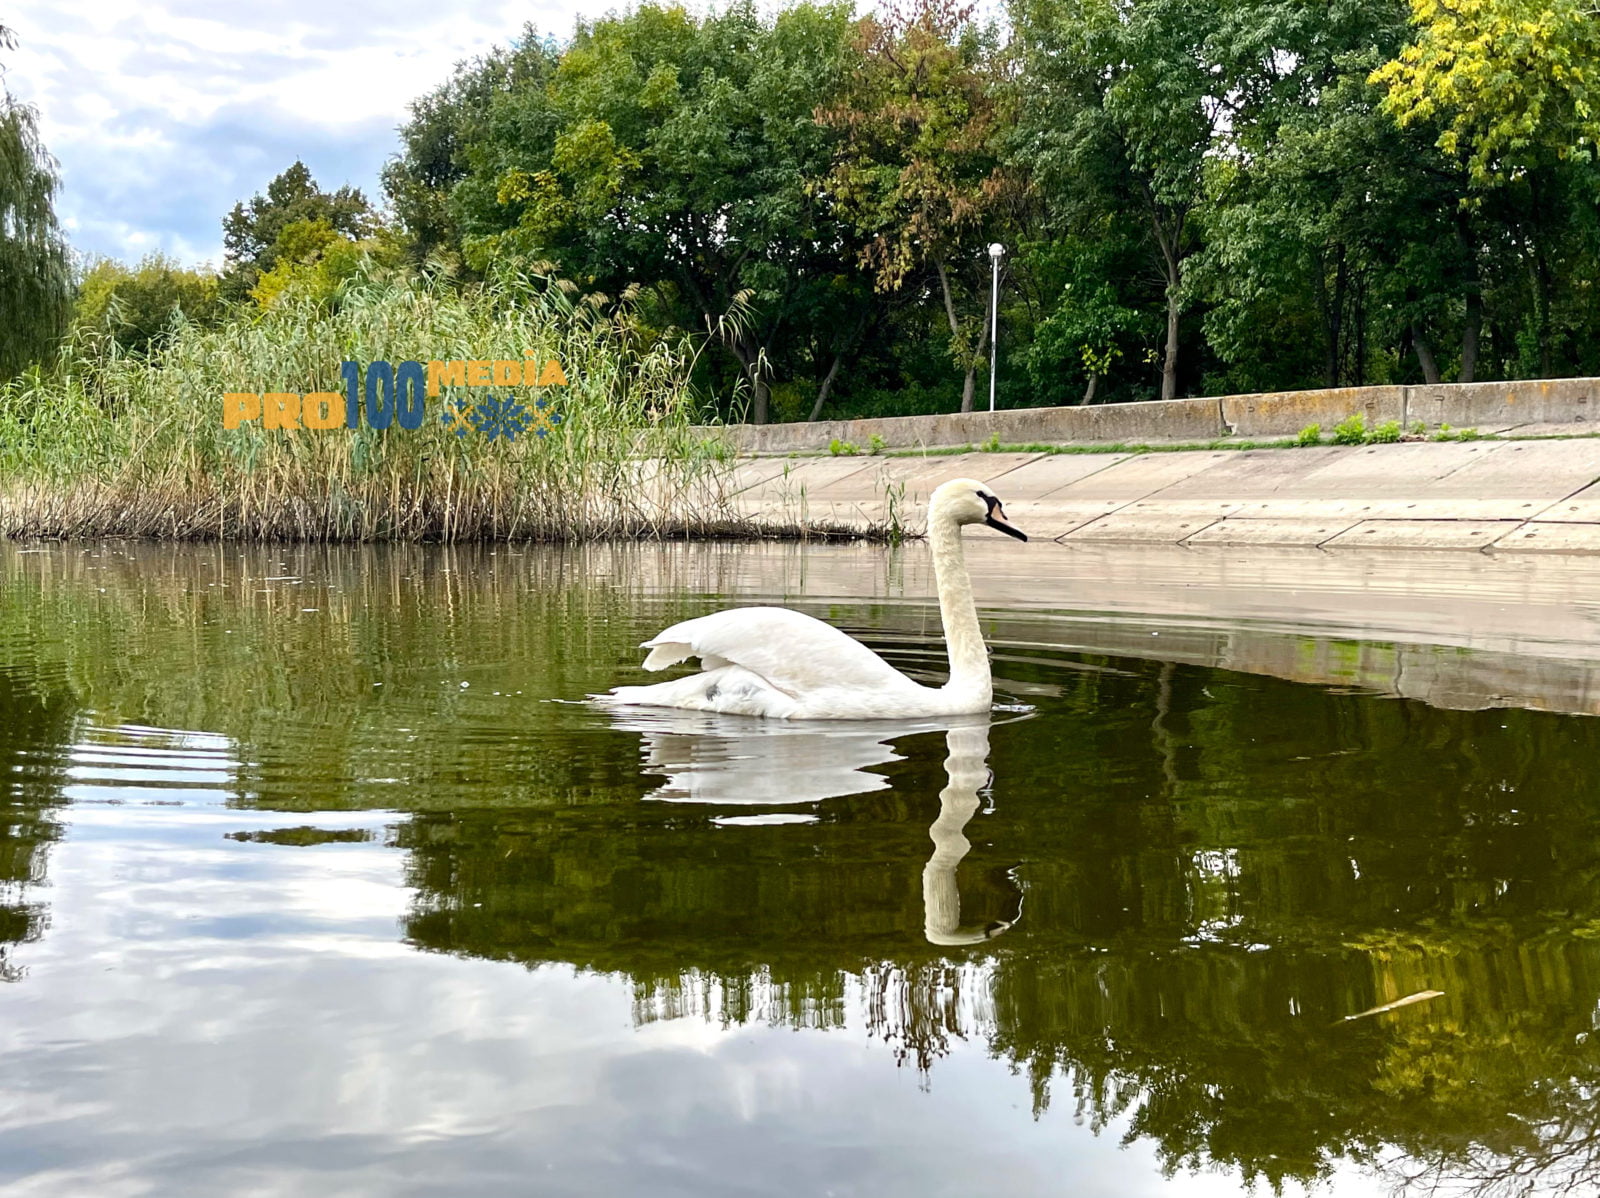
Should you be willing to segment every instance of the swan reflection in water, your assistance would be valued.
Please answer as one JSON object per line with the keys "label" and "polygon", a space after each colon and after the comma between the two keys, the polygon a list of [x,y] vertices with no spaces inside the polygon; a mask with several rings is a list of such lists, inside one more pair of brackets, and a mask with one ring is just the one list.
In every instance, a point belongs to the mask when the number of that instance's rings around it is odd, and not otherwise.
{"label": "swan reflection in water", "polygon": [[957,869],[972,847],[964,831],[981,804],[980,791],[988,784],[989,715],[913,721],[878,721],[869,726],[831,722],[772,721],[668,709],[625,709],[612,711],[613,727],[640,734],[644,772],[665,778],[644,800],[752,808],[752,814],[719,816],[715,822],[726,825],[815,822],[816,815],[794,811],[830,799],[888,789],[890,779],[868,768],[905,759],[892,742],[911,735],[944,731],[946,784],[939,794],[939,811],[928,831],[934,848],[922,872],[924,934],[930,944],[947,947],[979,944],[1009,930],[1020,916],[1021,886],[1007,873],[1011,918],[962,924]]}

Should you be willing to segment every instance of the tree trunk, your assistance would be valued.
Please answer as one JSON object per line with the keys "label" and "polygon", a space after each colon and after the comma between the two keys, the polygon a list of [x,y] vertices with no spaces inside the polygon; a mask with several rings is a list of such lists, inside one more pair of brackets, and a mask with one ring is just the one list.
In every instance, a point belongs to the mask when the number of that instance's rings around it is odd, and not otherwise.
{"label": "tree trunk", "polygon": [[819,389],[816,400],[808,418],[808,422],[814,422],[818,419],[829,396],[831,389],[841,365],[845,350],[841,349],[835,355],[831,365]]}
{"label": "tree trunk", "polygon": [[846,339],[839,346],[832,363],[819,389],[817,398],[808,418],[808,422],[815,422],[820,416],[842,364],[845,355],[854,348],[872,324],[877,311],[869,306],[863,312]]}
{"label": "tree trunk", "polygon": [[[946,267],[942,261],[934,261],[940,282],[948,322],[953,342],[960,337],[960,327],[954,304]],[[975,366],[969,361],[966,367],[960,411],[969,413],[972,409],[975,386]]]}
{"label": "tree trunk", "polygon": [[1096,393],[1099,374],[1090,373],[1089,380],[1084,395],[1080,402],[1080,406],[1086,406],[1092,404]]}
{"label": "tree trunk", "polygon": [[1414,323],[1411,327],[1411,336],[1426,383],[1435,384],[1440,383],[1440,373],[1430,345],[1424,336],[1419,326]]}
{"label": "tree trunk", "polygon": [[1354,318],[1355,330],[1354,369],[1354,382],[1357,387],[1365,386],[1366,332],[1366,323],[1365,302],[1366,285],[1365,272],[1357,274],[1355,293]]}
{"label": "tree trunk", "polygon": [[1167,338],[1163,364],[1161,400],[1170,400],[1176,397],[1178,363],[1179,359],[1179,278],[1177,265],[1174,261],[1169,268],[1169,278],[1167,290]]}
{"label": "tree trunk", "polygon": [[1543,203],[1537,172],[1530,172],[1528,177],[1532,210],[1532,231],[1529,237],[1532,262],[1535,326],[1538,342],[1541,377],[1551,377],[1553,370],[1553,347],[1551,343],[1549,319],[1554,291],[1554,282],[1547,254],[1544,249]]}
{"label": "tree trunk", "polygon": [[1483,316],[1482,296],[1478,284],[1470,284],[1466,297],[1466,314],[1462,337],[1461,367],[1459,381],[1463,383],[1473,382],[1478,355],[1479,339]]}

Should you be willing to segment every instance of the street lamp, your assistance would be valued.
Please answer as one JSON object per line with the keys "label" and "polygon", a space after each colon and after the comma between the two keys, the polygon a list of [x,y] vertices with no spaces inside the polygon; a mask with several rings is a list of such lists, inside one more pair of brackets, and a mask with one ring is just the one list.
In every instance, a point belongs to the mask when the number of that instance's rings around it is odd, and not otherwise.
{"label": "street lamp", "polygon": [[995,409],[995,398],[997,367],[998,286],[1000,265],[1001,260],[1005,253],[1005,247],[999,242],[989,244],[988,251],[993,267],[993,278],[991,311],[990,409],[991,414]]}

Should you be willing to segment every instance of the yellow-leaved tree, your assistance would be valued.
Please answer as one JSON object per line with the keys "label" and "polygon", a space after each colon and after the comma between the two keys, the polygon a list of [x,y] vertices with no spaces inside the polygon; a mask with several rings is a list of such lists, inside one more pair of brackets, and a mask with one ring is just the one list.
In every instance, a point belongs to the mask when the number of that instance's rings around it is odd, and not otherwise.
{"label": "yellow-leaved tree", "polygon": [[1491,188],[1543,162],[1581,158],[1593,161],[1600,138],[1600,10],[1592,0],[1410,0],[1418,37],[1395,58],[1374,72],[1370,79],[1386,91],[1384,106],[1402,126],[1425,121],[1439,126],[1438,146],[1464,164],[1475,188]]}

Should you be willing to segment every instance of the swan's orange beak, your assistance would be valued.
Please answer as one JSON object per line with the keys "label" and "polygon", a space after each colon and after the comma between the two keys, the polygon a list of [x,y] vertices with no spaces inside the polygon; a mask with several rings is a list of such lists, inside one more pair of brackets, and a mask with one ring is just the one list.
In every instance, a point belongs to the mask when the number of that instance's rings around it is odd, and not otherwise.
{"label": "swan's orange beak", "polygon": [[990,498],[988,502],[988,515],[985,521],[986,525],[1025,542],[1029,539],[1026,534],[1008,522],[1005,517],[1002,504],[995,498]]}

